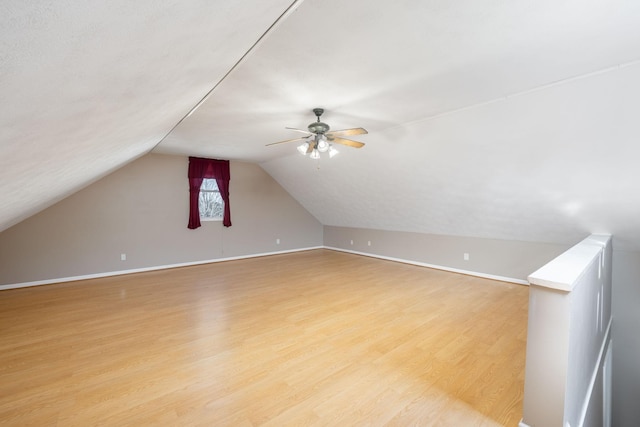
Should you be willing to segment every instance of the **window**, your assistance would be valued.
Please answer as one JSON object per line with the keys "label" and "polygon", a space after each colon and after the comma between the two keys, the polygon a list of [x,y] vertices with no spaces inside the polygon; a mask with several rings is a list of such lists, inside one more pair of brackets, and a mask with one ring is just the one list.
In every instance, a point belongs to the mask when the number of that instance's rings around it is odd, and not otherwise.
{"label": "window", "polygon": [[200,187],[199,200],[199,205],[200,219],[205,221],[222,220],[224,212],[224,203],[217,185],[216,179],[210,179],[204,178]]}
{"label": "window", "polygon": [[[229,197],[229,188],[230,174],[229,161],[194,157],[189,157],[188,179],[189,181],[189,216],[188,229],[196,229],[201,226],[200,203],[202,193],[212,193],[207,195],[213,199],[218,194],[221,198],[223,202],[219,202],[221,207],[216,210],[223,209],[222,220],[224,226],[229,228],[232,224],[231,219]],[[215,215],[216,209],[216,205],[215,200],[209,203],[206,199],[207,194],[205,194],[205,198],[203,210],[211,212],[201,216],[212,220],[216,220],[208,215]],[[204,179],[212,179],[212,182],[205,185],[204,189],[201,193],[202,184]],[[212,184],[217,186],[212,188]],[[212,191],[205,191],[208,189]]]}

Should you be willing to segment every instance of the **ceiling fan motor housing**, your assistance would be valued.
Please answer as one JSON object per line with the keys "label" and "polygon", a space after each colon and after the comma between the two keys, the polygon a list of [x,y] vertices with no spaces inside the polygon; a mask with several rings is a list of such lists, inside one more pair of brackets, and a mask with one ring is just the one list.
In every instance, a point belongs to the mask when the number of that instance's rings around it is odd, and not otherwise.
{"label": "ceiling fan motor housing", "polygon": [[330,127],[328,124],[318,121],[319,122],[314,122],[308,125],[308,128],[309,132],[316,134],[323,134],[329,131]]}
{"label": "ceiling fan motor housing", "polygon": [[312,123],[308,125],[308,129],[311,133],[318,134],[323,134],[329,131],[330,127],[329,125],[320,121],[320,117],[324,112],[324,108],[315,108],[312,110],[317,117],[317,121]]}

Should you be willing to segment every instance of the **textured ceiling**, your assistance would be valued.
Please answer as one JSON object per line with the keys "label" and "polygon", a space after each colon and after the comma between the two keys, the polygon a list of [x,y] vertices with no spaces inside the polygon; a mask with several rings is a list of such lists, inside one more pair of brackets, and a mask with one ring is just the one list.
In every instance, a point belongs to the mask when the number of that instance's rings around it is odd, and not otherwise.
{"label": "textured ceiling", "polygon": [[78,0],[36,1],[4,0],[0,3],[0,223],[1,231],[151,150],[170,130],[212,87],[288,7],[291,0],[260,0],[237,2],[202,0],[175,1],[161,0],[87,2]]}
{"label": "textured ceiling", "polygon": [[[0,160],[1,230],[148,151],[257,162],[324,224],[572,244],[590,232],[613,232],[617,248],[640,249],[640,170],[637,166],[640,119],[640,3],[635,0],[475,1],[419,1],[309,0],[297,2],[273,28],[292,1],[257,1],[111,2],[98,6],[62,0],[45,6],[15,1],[0,4]],[[294,144],[266,147],[267,143],[299,136],[283,127],[305,128],[314,118],[310,109],[319,106],[328,110],[323,119],[335,129],[363,126],[371,133],[357,138],[367,144],[360,150],[344,147],[338,157],[317,163],[296,153]],[[213,88],[209,96],[189,117],[181,119]]]}

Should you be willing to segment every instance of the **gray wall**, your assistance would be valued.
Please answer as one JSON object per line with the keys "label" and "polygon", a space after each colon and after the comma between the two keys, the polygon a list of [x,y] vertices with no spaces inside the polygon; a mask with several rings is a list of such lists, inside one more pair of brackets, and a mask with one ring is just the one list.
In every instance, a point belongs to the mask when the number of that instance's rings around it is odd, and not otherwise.
{"label": "gray wall", "polygon": [[640,407],[639,403],[640,395],[640,252],[634,252],[614,251],[613,258],[613,342],[613,425],[617,427],[635,427],[640,425]]}
{"label": "gray wall", "polygon": [[[572,245],[564,245],[467,237],[451,236],[355,228],[324,226],[324,245],[326,246],[417,262],[436,265],[449,268],[469,271],[525,281],[528,275],[568,249]],[[469,254],[469,260],[465,261],[463,257],[464,252]]]}
{"label": "gray wall", "polygon": [[[200,229],[188,230],[188,183],[187,178],[188,158],[180,156],[149,154],[131,163],[51,207],[0,233],[0,285],[21,283],[119,271],[318,246],[322,245],[323,226],[256,164],[231,162],[230,197],[233,227],[225,228],[220,221],[204,222]],[[120,261],[120,253],[126,253],[126,261]]]}

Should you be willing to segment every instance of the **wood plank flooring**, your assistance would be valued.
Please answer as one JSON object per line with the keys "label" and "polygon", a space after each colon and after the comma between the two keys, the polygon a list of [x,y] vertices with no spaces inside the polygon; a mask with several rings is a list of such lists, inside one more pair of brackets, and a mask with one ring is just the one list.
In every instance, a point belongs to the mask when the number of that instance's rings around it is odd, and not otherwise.
{"label": "wood plank flooring", "polygon": [[0,426],[384,426],[516,426],[522,413],[528,292],[526,287],[327,250],[304,252],[0,292]]}

